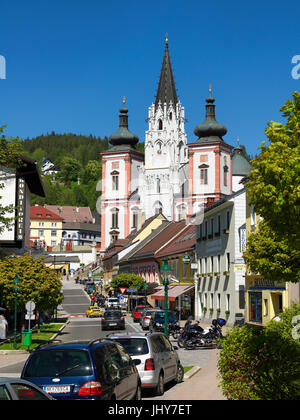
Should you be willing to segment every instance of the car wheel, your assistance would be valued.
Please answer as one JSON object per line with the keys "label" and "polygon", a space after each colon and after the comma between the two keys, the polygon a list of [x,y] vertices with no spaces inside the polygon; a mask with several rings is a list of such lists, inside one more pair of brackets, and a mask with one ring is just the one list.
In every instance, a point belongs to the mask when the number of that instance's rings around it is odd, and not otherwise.
{"label": "car wheel", "polygon": [[164,393],[164,377],[162,371],[159,376],[158,383],[155,390],[155,395],[158,396],[162,396]]}
{"label": "car wheel", "polygon": [[177,384],[182,382],[184,378],[184,369],[182,365],[180,364],[179,363],[177,370],[176,378],[175,379],[175,383]]}

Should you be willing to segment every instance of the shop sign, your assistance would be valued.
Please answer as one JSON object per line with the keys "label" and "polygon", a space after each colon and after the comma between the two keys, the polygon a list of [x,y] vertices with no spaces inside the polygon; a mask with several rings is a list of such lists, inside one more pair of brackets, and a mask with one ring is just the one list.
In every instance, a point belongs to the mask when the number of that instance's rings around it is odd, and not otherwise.
{"label": "shop sign", "polygon": [[191,260],[190,256],[187,255],[183,257],[182,260],[184,264],[190,264]]}
{"label": "shop sign", "polygon": [[249,288],[250,289],[267,289],[284,290],[286,289],[285,284],[284,282],[281,282],[263,279],[255,279]]}

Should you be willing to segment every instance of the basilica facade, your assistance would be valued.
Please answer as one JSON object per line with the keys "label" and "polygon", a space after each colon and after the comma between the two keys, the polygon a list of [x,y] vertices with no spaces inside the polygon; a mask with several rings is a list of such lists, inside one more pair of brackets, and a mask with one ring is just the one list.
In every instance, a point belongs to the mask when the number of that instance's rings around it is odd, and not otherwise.
{"label": "basilica facade", "polygon": [[[119,115],[119,130],[108,138],[112,147],[102,154],[101,232],[102,240],[101,248],[103,252],[112,241],[126,238],[134,229],[138,229],[144,221],[161,212],[170,222],[185,219],[192,224],[197,214],[201,215],[205,207],[231,194],[240,187],[238,181],[244,174],[233,172],[234,147],[222,139],[227,133],[226,127],[215,120],[215,100],[212,96],[211,87],[206,102],[205,121],[195,127],[194,132],[198,140],[189,144],[185,130],[185,111],[177,95],[170,58],[168,40],[166,40],[161,72],[155,100],[148,109],[148,128],[145,134],[145,150],[144,154],[137,150],[138,137],[128,130],[128,110],[125,106],[125,99]],[[201,224],[201,216],[196,222]]]}

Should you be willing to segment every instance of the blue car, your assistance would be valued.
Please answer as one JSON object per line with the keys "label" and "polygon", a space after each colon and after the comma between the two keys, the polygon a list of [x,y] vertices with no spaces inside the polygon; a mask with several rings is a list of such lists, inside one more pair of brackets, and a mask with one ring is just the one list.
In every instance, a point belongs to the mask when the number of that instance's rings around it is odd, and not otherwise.
{"label": "blue car", "polygon": [[31,382],[56,399],[73,400],[77,399],[92,400],[120,400],[141,399],[141,383],[136,366],[137,362],[133,361],[123,347],[114,341],[107,339],[98,339],[88,343],[84,342],[59,344],[54,343],[37,349],[29,356],[22,371],[21,378]]}

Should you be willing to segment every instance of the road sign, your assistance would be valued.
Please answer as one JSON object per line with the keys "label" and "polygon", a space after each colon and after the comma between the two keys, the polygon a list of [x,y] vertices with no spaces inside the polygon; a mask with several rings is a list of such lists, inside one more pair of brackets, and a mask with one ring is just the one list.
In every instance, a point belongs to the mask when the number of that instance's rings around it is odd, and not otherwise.
{"label": "road sign", "polygon": [[29,301],[25,304],[27,305],[25,306],[27,311],[29,312],[33,312],[36,306],[34,302],[33,301]]}
{"label": "road sign", "polygon": [[122,295],[124,294],[127,289],[128,288],[123,287],[119,287],[119,289]]}
{"label": "road sign", "polygon": [[35,320],[35,315],[33,313],[29,313],[29,312],[25,314],[25,319],[28,320]]}
{"label": "road sign", "polygon": [[132,287],[132,289],[129,288],[128,287],[127,292],[132,293],[137,292],[137,289],[133,289]]}

